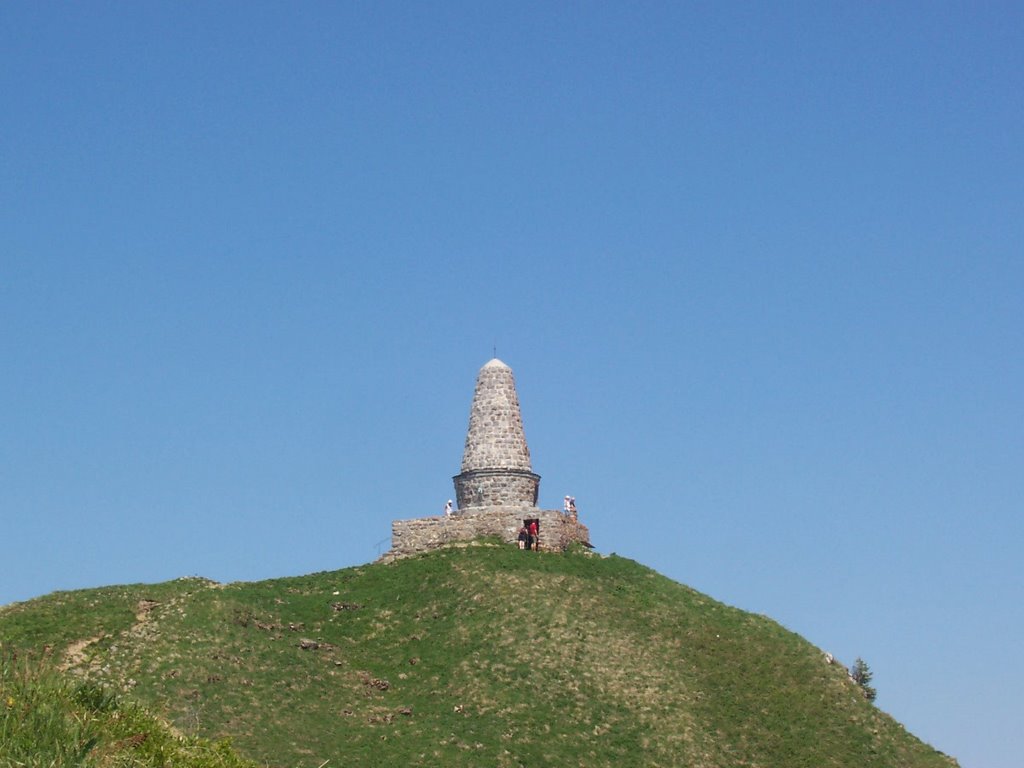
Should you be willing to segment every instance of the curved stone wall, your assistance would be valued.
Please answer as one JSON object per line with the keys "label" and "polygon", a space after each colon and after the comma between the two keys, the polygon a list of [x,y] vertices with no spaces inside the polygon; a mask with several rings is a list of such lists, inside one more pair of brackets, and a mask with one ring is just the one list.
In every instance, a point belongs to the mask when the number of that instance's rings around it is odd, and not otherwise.
{"label": "curved stone wall", "polygon": [[547,510],[501,507],[497,508],[473,510],[449,517],[439,516],[407,520],[397,520],[392,522],[392,548],[380,558],[378,562],[388,562],[461,542],[467,542],[486,536],[496,536],[511,546],[516,546],[517,534],[525,519],[538,519],[540,528],[539,547],[541,551],[561,552],[576,541],[590,548],[589,530],[577,519],[558,510]]}
{"label": "curved stone wall", "polygon": [[454,478],[458,509],[491,506],[536,506],[539,489],[539,476],[530,472],[514,470],[477,470],[462,473]]}

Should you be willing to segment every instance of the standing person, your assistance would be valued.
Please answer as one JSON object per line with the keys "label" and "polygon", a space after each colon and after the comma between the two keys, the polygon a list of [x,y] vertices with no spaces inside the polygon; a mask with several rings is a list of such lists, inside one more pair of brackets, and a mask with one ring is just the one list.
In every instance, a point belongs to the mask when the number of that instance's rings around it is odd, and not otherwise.
{"label": "standing person", "polygon": [[574,521],[577,517],[577,510],[576,506],[575,497],[569,497],[569,512]]}
{"label": "standing person", "polygon": [[531,520],[529,527],[529,533],[534,551],[539,551],[539,529],[537,520]]}
{"label": "standing person", "polygon": [[524,550],[527,548],[527,544],[529,536],[529,533],[527,528],[524,524],[521,528],[518,534],[518,546],[520,550]]}
{"label": "standing person", "polygon": [[571,505],[571,498],[569,495],[565,495],[563,503],[563,511],[566,515],[570,513]]}
{"label": "standing person", "polygon": [[446,504],[444,509],[444,513],[446,517],[450,517],[452,513],[453,507],[453,503],[451,499],[449,499]]}

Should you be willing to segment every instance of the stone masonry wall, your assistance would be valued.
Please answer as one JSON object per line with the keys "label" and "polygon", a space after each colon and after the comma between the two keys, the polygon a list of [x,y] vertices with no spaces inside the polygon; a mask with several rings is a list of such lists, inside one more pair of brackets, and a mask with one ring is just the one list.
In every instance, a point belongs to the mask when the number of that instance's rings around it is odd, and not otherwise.
{"label": "stone masonry wall", "polygon": [[505,470],[478,470],[466,472],[454,477],[458,509],[522,504],[531,507],[536,505],[539,488],[539,476],[530,472]]}
{"label": "stone masonry wall", "polygon": [[488,507],[453,513],[451,517],[441,516],[392,521],[392,548],[380,558],[380,562],[388,562],[459,542],[469,541],[486,536],[497,536],[511,546],[516,546],[517,537],[524,520],[535,518],[539,520],[539,538],[541,551],[563,551],[573,542],[580,542],[589,547],[589,532],[587,527],[574,518],[557,510],[543,510],[527,507]]}

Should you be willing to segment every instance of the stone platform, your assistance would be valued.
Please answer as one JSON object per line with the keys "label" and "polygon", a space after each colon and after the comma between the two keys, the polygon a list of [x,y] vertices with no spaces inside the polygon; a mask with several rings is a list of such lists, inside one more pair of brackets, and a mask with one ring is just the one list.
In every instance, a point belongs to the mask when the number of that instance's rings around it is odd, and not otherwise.
{"label": "stone platform", "polygon": [[511,546],[516,546],[518,533],[525,520],[538,519],[540,551],[564,551],[574,541],[590,547],[589,530],[574,517],[558,510],[547,510],[526,506],[489,506],[453,512],[451,516],[435,516],[405,520],[392,521],[392,547],[377,562],[388,562],[442,547],[449,544],[469,541],[483,537],[496,536]]}

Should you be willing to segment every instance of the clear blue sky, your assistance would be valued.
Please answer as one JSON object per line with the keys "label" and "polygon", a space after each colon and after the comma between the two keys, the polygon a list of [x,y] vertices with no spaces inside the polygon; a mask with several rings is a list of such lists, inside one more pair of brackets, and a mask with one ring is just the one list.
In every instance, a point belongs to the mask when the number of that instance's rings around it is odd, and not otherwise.
{"label": "clear blue sky", "polygon": [[514,369],[544,506],[572,492],[599,548],[636,559],[721,600],[774,618],[849,664],[861,655],[874,669],[881,707],[968,768],[1017,768],[1024,749],[1024,672],[1016,658],[1024,642],[1024,354],[1024,7],[1019,3],[513,3],[0,3],[0,604],[63,589],[201,575],[224,581],[274,577],[368,563],[386,546],[391,519],[439,513],[458,471],[475,374],[493,350]]}

